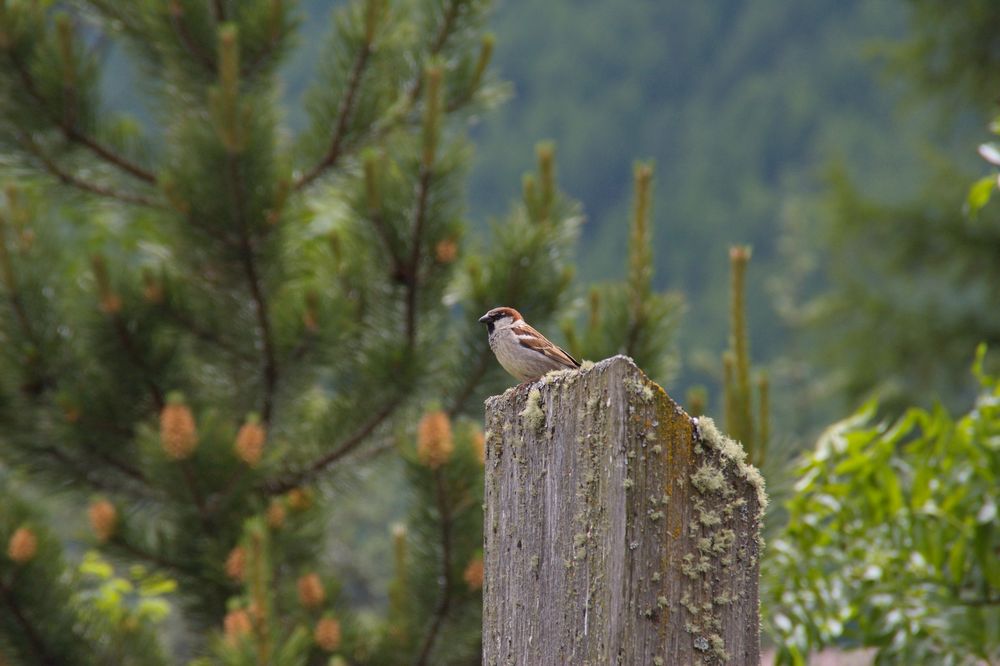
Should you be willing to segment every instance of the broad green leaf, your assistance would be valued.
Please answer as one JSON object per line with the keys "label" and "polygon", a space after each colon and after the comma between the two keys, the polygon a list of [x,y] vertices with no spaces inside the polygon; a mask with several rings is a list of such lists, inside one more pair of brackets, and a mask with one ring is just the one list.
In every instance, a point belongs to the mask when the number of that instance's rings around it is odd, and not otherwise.
{"label": "broad green leaf", "polygon": [[989,201],[993,191],[997,186],[996,176],[993,175],[980,178],[969,189],[966,199],[966,204],[969,214],[975,216]]}
{"label": "broad green leaf", "polygon": [[169,603],[161,599],[144,599],[136,606],[136,613],[139,618],[148,620],[154,623],[164,620],[170,613],[171,608]]}
{"label": "broad green leaf", "polygon": [[160,596],[172,593],[177,589],[177,582],[172,579],[164,577],[152,577],[142,581],[139,586],[139,594],[145,597]]}
{"label": "broad green leaf", "polygon": [[114,572],[112,566],[97,555],[91,551],[87,553],[79,566],[80,574],[94,576],[103,580],[110,579]]}
{"label": "broad green leaf", "polygon": [[948,560],[948,567],[952,584],[959,585],[965,573],[964,565],[966,546],[966,539],[962,537],[958,537],[955,541],[951,548]]}
{"label": "broad green leaf", "polygon": [[880,470],[879,479],[883,485],[883,489],[890,517],[896,515],[903,506],[903,496],[897,476],[890,466],[886,465]]}

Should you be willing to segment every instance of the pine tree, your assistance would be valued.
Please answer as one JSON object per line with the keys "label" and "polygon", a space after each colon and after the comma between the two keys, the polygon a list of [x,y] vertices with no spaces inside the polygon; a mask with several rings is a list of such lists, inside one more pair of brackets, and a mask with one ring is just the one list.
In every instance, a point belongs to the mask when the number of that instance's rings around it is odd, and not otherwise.
{"label": "pine tree", "polygon": [[[0,0],[0,133],[6,189],[0,212],[0,268],[4,314],[0,331],[0,499],[2,503],[0,573],[0,661],[7,663],[159,663],[163,652],[209,664],[326,664],[332,655],[357,664],[478,663],[481,573],[482,397],[511,384],[494,363],[476,318],[490,306],[513,304],[538,323],[563,315],[572,287],[571,252],[581,214],[556,185],[553,147],[540,147],[538,175],[526,177],[523,198],[479,245],[465,239],[461,192],[469,154],[464,126],[498,98],[502,88],[488,68],[494,40],[484,30],[483,0],[356,0],[340,9],[306,103],[310,127],[295,137],[284,127],[277,69],[294,46],[298,14],[289,0],[83,1],[60,6],[24,0]],[[348,495],[351,470],[389,471],[388,459],[404,467],[405,489],[385,482],[385,494],[407,493],[408,520],[393,533],[395,557],[388,611],[375,617],[344,590],[351,574],[333,569],[324,554]],[[648,173],[640,178],[629,279],[619,288],[624,326],[606,329],[611,342],[658,368],[666,361],[677,304],[650,289]],[[101,42],[116,39],[142,74],[138,91],[153,118],[148,125],[114,113],[101,101]],[[29,511],[21,498],[60,491],[74,499],[92,551],[73,569],[41,510]],[[157,644],[153,633],[168,601],[175,609],[181,638]],[[122,590],[138,590],[134,607]]]}

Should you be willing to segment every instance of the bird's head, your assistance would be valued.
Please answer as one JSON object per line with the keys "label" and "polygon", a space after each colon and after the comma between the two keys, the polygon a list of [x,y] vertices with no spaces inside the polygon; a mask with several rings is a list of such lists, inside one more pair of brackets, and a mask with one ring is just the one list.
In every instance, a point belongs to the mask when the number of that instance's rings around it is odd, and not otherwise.
{"label": "bird's head", "polygon": [[497,307],[490,310],[477,320],[487,325],[490,334],[498,327],[503,328],[509,327],[518,321],[524,320],[518,311],[509,307]]}

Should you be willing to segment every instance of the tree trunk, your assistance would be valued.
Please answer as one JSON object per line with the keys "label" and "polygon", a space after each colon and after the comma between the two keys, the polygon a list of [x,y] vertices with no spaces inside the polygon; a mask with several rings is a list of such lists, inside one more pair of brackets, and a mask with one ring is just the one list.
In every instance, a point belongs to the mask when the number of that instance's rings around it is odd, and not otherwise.
{"label": "tree trunk", "polygon": [[743,461],[743,448],[719,434],[709,418],[692,419],[626,357],[616,356],[580,371],[563,371],[488,399],[486,404],[487,442],[485,505],[484,662],[487,666],[572,664],[609,665],[759,664],[759,526],[766,500],[760,475]]}

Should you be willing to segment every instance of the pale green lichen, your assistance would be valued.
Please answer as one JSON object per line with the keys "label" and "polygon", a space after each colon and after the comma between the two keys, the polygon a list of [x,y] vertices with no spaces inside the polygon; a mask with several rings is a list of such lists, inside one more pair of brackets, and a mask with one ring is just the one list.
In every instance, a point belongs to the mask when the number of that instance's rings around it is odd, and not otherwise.
{"label": "pale green lichen", "polygon": [[694,486],[701,494],[705,494],[723,491],[728,488],[725,478],[721,470],[713,465],[706,462],[699,466],[699,467],[691,477],[691,481]]}
{"label": "pale green lichen", "polygon": [[730,529],[721,529],[712,537],[712,551],[718,554],[721,554],[729,550],[734,544],[736,539],[736,535],[734,531]]}
{"label": "pale green lichen", "polygon": [[654,511],[650,510],[648,513],[648,516],[651,521],[656,522],[664,518],[664,513],[661,511]]}
{"label": "pale green lichen", "polygon": [[712,634],[710,638],[713,653],[722,661],[729,661],[730,656],[724,648],[724,642],[722,637],[717,634]]}
{"label": "pale green lichen", "polygon": [[525,408],[519,414],[525,421],[530,429],[537,431],[544,427],[545,421],[545,413],[541,405],[541,396],[540,391],[536,388],[532,388],[529,392]]}
{"label": "pale green lichen", "polygon": [[626,477],[624,480],[623,485],[626,490],[628,490],[632,488],[634,484],[633,480],[630,478]]}
{"label": "pale green lichen", "polygon": [[698,428],[701,433],[701,440],[711,447],[719,451],[724,458],[733,462],[740,476],[750,483],[756,491],[759,507],[759,516],[763,516],[768,500],[765,489],[764,479],[756,468],[746,463],[746,453],[741,445],[720,432],[711,418],[702,416],[698,418]]}
{"label": "pale green lichen", "polygon": [[721,524],[721,519],[716,511],[706,510],[699,513],[699,521],[707,527],[715,526]]}
{"label": "pale green lichen", "polygon": [[554,370],[550,371],[539,380],[538,385],[545,386],[558,382],[566,378],[565,385],[571,385],[575,380],[578,375],[578,371],[574,369],[564,369],[562,370]]}
{"label": "pale green lichen", "polygon": [[[695,564],[693,554],[687,552],[682,559],[681,571],[687,577],[693,580],[704,574],[710,572],[712,567],[709,558],[705,557],[699,558],[698,564]],[[697,609],[695,606],[695,610],[691,610],[692,614],[697,614]]]}
{"label": "pale green lichen", "polygon": [[585,360],[581,362],[579,370],[585,372],[591,370],[595,365],[594,361]]}
{"label": "pale green lichen", "polygon": [[654,393],[648,382],[644,382],[638,379],[630,377],[625,380],[625,387],[638,396],[643,400],[647,402],[651,401],[654,397]]}

